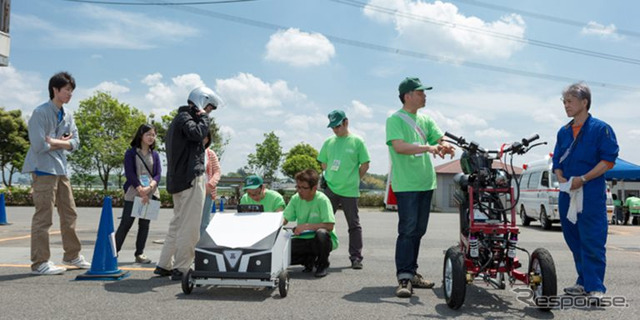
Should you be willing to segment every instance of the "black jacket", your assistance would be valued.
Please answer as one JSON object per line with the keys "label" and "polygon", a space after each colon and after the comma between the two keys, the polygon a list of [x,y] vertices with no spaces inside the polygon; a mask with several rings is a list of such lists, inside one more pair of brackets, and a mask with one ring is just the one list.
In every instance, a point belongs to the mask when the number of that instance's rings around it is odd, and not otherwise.
{"label": "black jacket", "polygon": [[178,113],[172,121],[168,129],[166,136],[167,176],[167,191],[171,194],[177,193],[192,187],[191,181],[205,172],[204,163],[204,151],[203,140],[208,134],[210,120],[206,114],[200,116],[196,115],[198,108],[189,106],[183,106],[178,109]]}

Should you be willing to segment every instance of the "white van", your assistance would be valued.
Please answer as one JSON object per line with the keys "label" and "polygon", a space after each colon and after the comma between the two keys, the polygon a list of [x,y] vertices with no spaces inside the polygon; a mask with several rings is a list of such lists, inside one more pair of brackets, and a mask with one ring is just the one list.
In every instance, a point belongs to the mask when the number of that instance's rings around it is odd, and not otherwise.
{"label": "white van", "polygon": [[[531,221],[535,220],[539,221],[543,229],[547,230],[551,229],[553,223],[560,223],[558,207],[559,183],[556,176],[552,171],[552,153],[543,159],[526,164],[520,180],[520,195],[517,206],[521,220],[523,226],[528,226]],[[613,204],[609,187],[607,187],[607,207],[608,221],[611,221],[611,216],[613,213]]]}
{"label": "white van", "polygon": [[555,175],[551,172],[552,164],[551,156],[547,156],[545,159],[532,162],[526,165],[521,176],[520,185],[520,195],[517,206],[521,220],[523,226],[528,226],[532,220],[540,221],[541,226],[546,230],[550,229],[553,223],[558,223],[560,220],[558,209],[558,205],[559,184]]}

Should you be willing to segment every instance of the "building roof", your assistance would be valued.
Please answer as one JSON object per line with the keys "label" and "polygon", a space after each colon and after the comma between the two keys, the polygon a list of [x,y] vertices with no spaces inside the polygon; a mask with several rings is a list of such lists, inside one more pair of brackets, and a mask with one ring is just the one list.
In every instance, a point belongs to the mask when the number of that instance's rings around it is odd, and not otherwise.
{"label": "building roof", "polygon": [[[458,173],[462,171],[459,159],[436,166],[435,168],[436,174],[454,174]],[[496,169],[501,168],[503,169],[506,166],[501,161],[495,160],[492,163],[492,167]],[[515,173],[519,176],[522,172],[524,170],[520,167],[514,166]],[[509,167],[509,173],[511,170]]]}

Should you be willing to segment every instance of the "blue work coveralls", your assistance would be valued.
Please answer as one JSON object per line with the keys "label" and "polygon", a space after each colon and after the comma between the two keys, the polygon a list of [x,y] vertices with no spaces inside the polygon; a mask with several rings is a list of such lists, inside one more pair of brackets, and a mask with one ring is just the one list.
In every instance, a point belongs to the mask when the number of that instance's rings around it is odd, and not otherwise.
{"label": "blue work coveralls", "polygon": [[[575,266],[578,274],[576,284],[582,285],[586,292],[606,292],[604,281],[606,265],[606,244],[608,228],[608,223],[606,211],[606,186],[604,174],[594,179],[587,181],[583,186],[583,212],[579,213],[576,224],[569,222],[567,216],[570,200],[569,193],[560,192],[559,199],[559,211],[563,234],[566,242],[573,254]],[[560,169],[567,180],[571,177],[578,178],[587,173],[603,160],[615,163],[619,149],[614,131],[609,125],[602,121],[593,117],[589,116],[578,133],[575,143],[571,126],[573,121],[564,126],[558,131],[556,144],[553,156],[553,170]],[[565,159],[561,161],[564,155]]]}

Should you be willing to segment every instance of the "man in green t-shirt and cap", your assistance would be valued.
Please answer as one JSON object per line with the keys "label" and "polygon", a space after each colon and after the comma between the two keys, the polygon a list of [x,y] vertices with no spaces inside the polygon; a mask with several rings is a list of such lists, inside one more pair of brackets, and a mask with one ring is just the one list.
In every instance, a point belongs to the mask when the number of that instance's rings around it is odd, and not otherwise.
{"label": "man in green t-shirt and cap", "polygon": [[443,140],[443,133],[432,118],[425,114],[419,114],[418,110],[425,107],[426,99],[425,90],[433,89],[423,85],[418,78],[406,78],[399,84],[399,98],[403,104],[402,108],[387,118],[386,125],[386,143],[389,149],[392,170],[390,175],[391,185],[397,199],[399,221],[395,255],[396,273],[399,285],[396,291],[396,297],[411,297],[414,288],[433,288],[434,283],[423,278],[417,271],[418,266],[417,261],[421,239],[426,232],[430,213],[431,200],[433,191],[436,187],[436,175],[428,153],[442,157],[446,154],[454,156],[454,148]]}
{"label": "man in green t-shirt and cap", "polygon": [[625,201],[625,206],[628,208],[629,216],[632,217],[632,224],[636,225],[640,223],[638,220],[640,216],[640,199],[636,196],[632,195],[632,196],[627,197]]}
{"label": "man in green t-shirt and cap", "polygon": [[342,110],[335,110],[328,114],[329,122],[328,127],[333,130],[334,135],[325,140],[317,158],[321,163],[326,183],[323,191],[331,201],[334,215],[340,205],[347,220],[349,236],[349,256],[352,269],[362,269],[362,250],[363,246],[362,231],[358,214],[358,204],[360,181],[369,168],[370,156],[362,138],[349,132],[349,121],[345,114]]}
{"label": "man in green t-shirt and cap", "polygon": [[245,177],[243,189],[246,193],[241,197],[240,204],[262,204],[265,212],[278,212],[283,211],[286,205],[284,200],[281,194],[275,191],[267,189],[264,185],[263,180],[260,176],[252,175]]}

